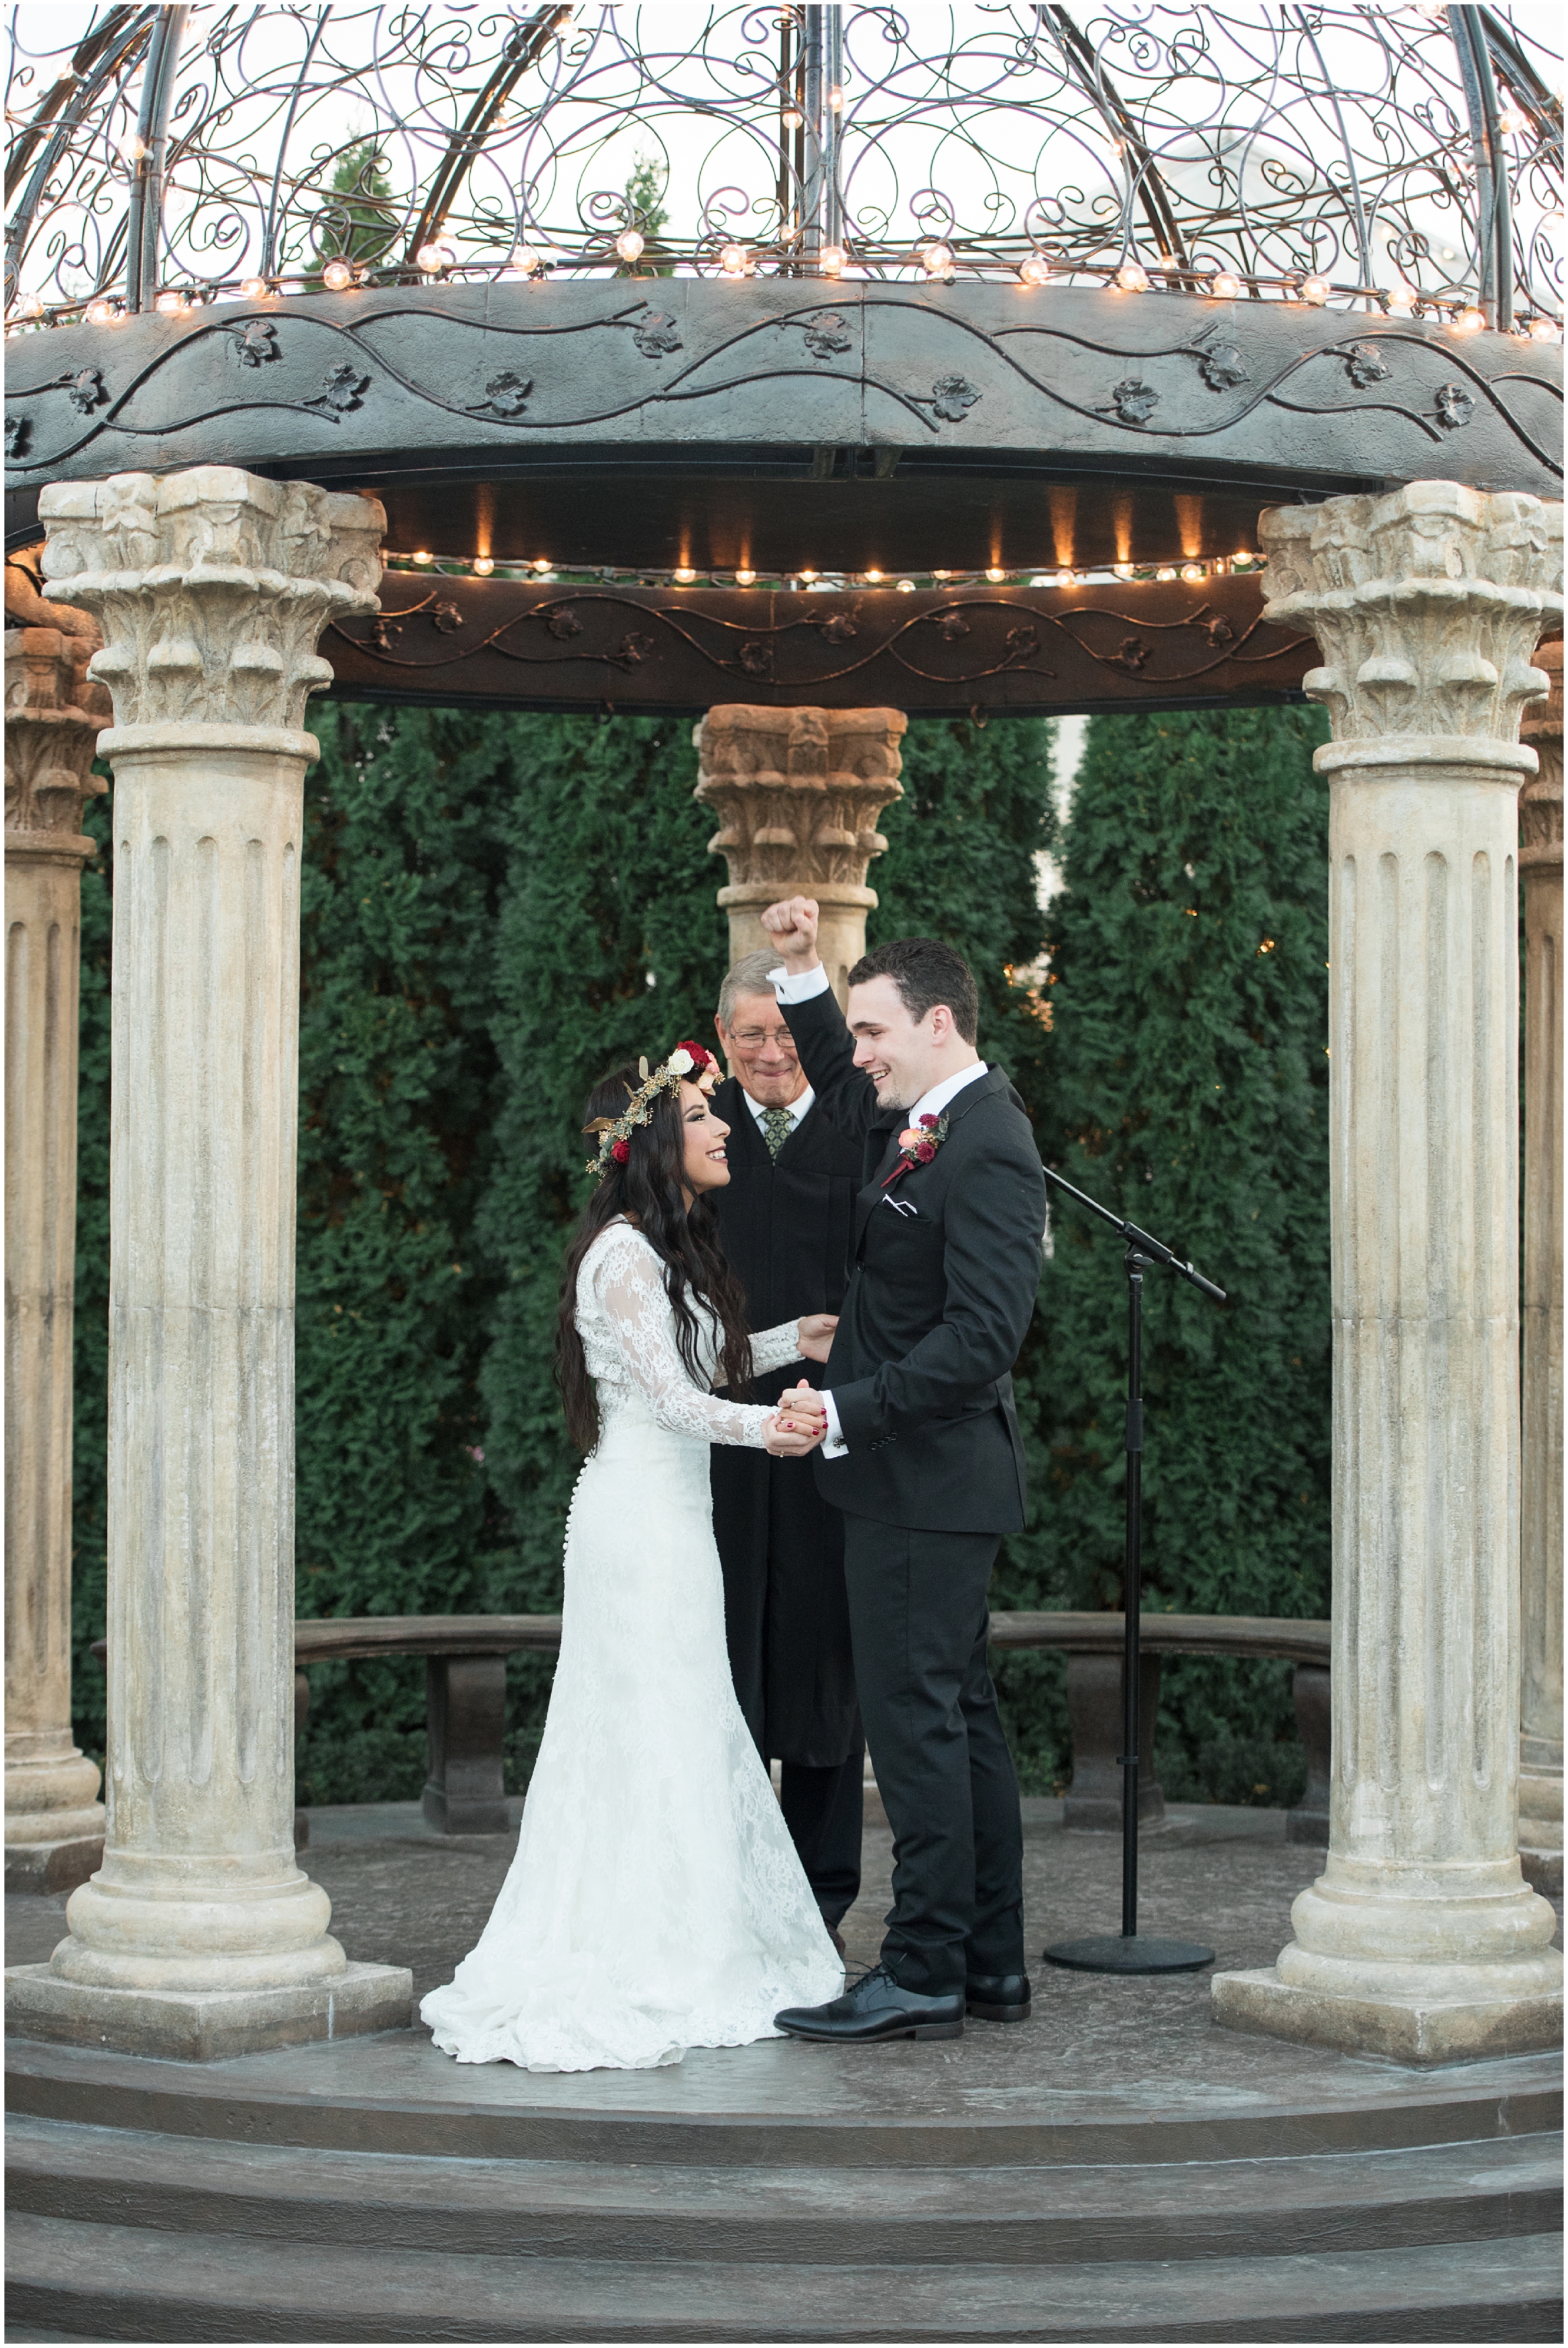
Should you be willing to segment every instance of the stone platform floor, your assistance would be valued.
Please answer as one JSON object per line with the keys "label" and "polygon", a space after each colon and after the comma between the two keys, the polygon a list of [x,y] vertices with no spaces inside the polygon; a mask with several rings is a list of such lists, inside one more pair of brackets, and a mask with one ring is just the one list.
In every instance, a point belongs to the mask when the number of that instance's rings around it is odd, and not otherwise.
{"label": "stone platform floor", "polygon": [[[1034,2019],[1022,2028],[971,2024],[962,2042],[917,2045],[909,2041],[856,2053],[771,2041],[743,2050],[692,2050],[683,2065],[651,2073],[523,2078],[508,2066],[452,2066],[424,2038],[343,2042],[329,2068],[397,2072],[399,2093],[534,2106],[812,2109],[825,2094],[840,2110],[908,2107],[905,2099],[950,2110],[1047,2105],[1087,2118],[1089,2106],[1232,2106],[1254,2098],[1310,2105],[1353,2091],[1378,2100],[1378,2074],[1408,2093],[1410,2072],[1214,2027],[1207,1972],[1153,1977],[1114,1977],[1066,1971],[1040,1962],[1043,1942],[1120,1929],[1120,1837],[1063,1830],[1060,1800],[1025,1800],[1026,1949],[1034,1986]],[[333,1928],[351,1959],[410,1965],[417,1999],[446,1979],[479,1935],[515,1848],[515,1838],[434,1835],[413,1803],[314,1809],[302,1864],[333,1899]],[[1290,1935],[1289,1905],[1322,1868],[1323,1851],[1287,1841],[1282,1811],[1173,1805],[1163,1824],[1140,1838],[1140,1931],[1211,1944],[1218,1970],[1269,1965]],[[890,1895],[891,1837],[880,1821],[866,1826],[862,1896],[844,1925],[851,1972],[875,1962]],[[44,1962],[65,1929],[65,1899],[15,1896],[6,1898],[6,1962]],[[312,2071],[320,2082],[321,2049],[244,2058],[238,2070]]]}

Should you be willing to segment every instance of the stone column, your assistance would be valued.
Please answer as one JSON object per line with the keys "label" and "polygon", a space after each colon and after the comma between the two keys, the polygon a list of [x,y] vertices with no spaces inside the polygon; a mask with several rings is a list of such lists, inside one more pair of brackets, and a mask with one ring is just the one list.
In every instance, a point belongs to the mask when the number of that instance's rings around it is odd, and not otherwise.
{"label": "stone column", "polygon": [[5,633],[5,1839],[7,1891],[59,1892],[85,1880],[101,1859],[104,1826],[97,1767],[75,1747],[71,1727],[71,1488],[80,869],[96,848],[80,828],[84,800],[108,788],[90,773],[100,728],[109,721],[108,695],[85,674],[98,636],[28,624]]}
{"label": "stone column", "polygon": [[1519,792],[1520,854],[1525,933],[1523,1261],[1522,1379],[1521,1623],[1522,1636],[1519,1841],[1523,1872],[1540,1891],[1561,1893],[1563,1887],[1563,643],[1559,640],[1539,647],[1535,662],[1552,679],[1551,695],[1526,711],[1522,733],[1539,758],[1539,771]]}
{"label": "stone column", "polygon": [[901,712],[885,708],[834,710],[727,705],[712,708],[693,732],[701,767],[694,796],[717,808],[723,822],[708,847],[727,859],[731,883],[717,895],[730,920],[732,962],[770,942],[759,922],[762,910],[780,897],[799,893],[815,897],[822,910],[818,948],[841,1004],[845,1000],[848,971],[865,952],[866,918],[878,900],[865,881],[868,862],[887,845],[874,825],[882,807],[901,797],[899,741],[908,722]]}
{"label": "stone column", "polygon": [[55,596],[95,614],[107,640],[92,668],[111,688],[116,723],[99,745],[115,767],[115,972],[112,1040],[108,1823],[103,1867],[69,1901],[68,1932],[48,1964],[7,1976],[13,2028],[98,2045],[203,2057],[406,2022],[412,1982],[402,1969],[345,1964],[324,1894],[296,1868],[293,1843],[292,1334],[299,901],[303,770],[318,746],[301,727],[306,695],[331,678],[314,644],[335,614],[374,611],[383,514],[375,501],[210,466],[161,479],[137,474],[44,490],[45,571]]}
{"label": "stone column", "polygon": [[1517,740],[1522,706],[1547,688],[1530,657],[1561,597],[1561,506],[1431,481],[1263,516],[1271,618],[1310,630],[1324,657],[1305,688],[1331,709],[1334,740],[1316,755],[1330,783],[1330,1124],[1334,1348],[1333,1726],[1328,1858],[1322,1877],[1294,1903],[1295,1938],[1273,1968],[1214,1980],[1216,2020],[1418,2065],[1511,2054],[1553,2044],[1561,2027],[1561,1971],[1552,1908],[1522,1881],[1515,1843],[1518,1714],[1517,788],[1537,761]]}

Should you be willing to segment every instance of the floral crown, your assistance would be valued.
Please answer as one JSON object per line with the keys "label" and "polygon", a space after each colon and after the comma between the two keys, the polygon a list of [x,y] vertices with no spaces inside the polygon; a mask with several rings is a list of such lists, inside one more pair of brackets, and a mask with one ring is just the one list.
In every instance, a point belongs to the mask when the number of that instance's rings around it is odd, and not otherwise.
{"label": "floral crown", "polygon": [[630,1103],[620,1118],[599,1117],[583,1128],[584,1134],[600,1136],[598,1155],[588,1162],[586,1170],[602,1179],[613,1165],[626,1165],[630,1157],[630,1137],[633,1129],[649,1122],[656,1097],[662,1091],[675,1089],[682,1079],[695,1084],[707,1099],[719,1079],[719,1067],[714,1056],[695,1042],[683,1042],[651,1075],[645,1056],[638,1062],[641,1088],[633,1092],[629,1085]]}

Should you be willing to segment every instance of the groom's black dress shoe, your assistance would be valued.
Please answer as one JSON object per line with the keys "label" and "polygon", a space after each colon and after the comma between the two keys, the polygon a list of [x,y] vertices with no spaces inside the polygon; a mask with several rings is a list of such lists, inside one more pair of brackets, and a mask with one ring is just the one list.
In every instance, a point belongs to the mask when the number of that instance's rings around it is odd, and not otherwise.
{"label": "groom's black dress shoe", "polygon": [[966,1981],[965,2007],[968,2015],[995,2022],[1011,2023],[1028,2020],[1031,2010],[1031,1985],[1027,1974],[1018,1973],[1000,1976],[971,1976]]}
{"label": "groom's black dress shoe", "polygon": [[934,1997],[904,1989],[881,1964],[850,1985],[841,1996],[818,2007],[784,2010],[774,2017],[775,2028],[787,2034],[810,2040],[856,2044],[907,2036],[917,2039],[953,2039],[963,2035],[965,1999],[961,1993]]}

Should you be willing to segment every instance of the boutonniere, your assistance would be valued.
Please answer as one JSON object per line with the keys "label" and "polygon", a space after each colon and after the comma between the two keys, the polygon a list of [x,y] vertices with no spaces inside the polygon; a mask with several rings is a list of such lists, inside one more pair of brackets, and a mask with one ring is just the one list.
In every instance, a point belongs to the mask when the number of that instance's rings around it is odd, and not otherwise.
{"label": "boutonniere", "polygon": [[947,1136],[948,1125],[948,1117],[927,1114],[898,1135],[899,1159],[881,1186],[886,1188],[915,1166],[930,1163]]}

